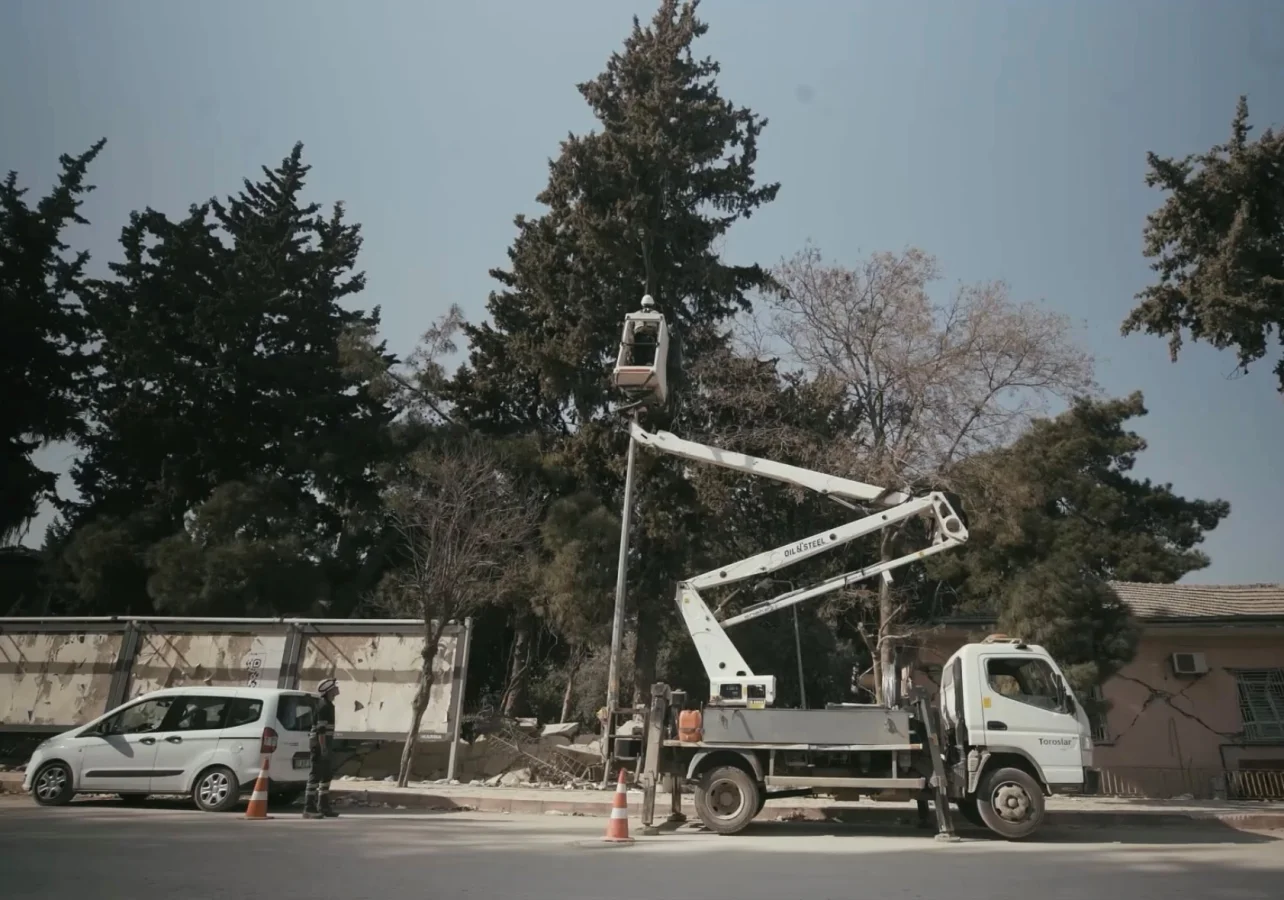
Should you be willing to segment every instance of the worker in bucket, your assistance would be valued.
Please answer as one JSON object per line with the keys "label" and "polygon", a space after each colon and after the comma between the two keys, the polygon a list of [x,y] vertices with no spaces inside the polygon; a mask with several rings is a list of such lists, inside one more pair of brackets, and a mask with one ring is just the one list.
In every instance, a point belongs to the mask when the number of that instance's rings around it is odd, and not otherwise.
{"label": "worker in bucket", "polygon": [[327,678],[318,683],[317,692],[322,699],[316,711],[309,737],[311,767],[306,789],[303,819],[333,818],[339,815],[333,808],[330,796],[332,746],[336,719],[334,700],[339,694],[337,682],[332,678]]}

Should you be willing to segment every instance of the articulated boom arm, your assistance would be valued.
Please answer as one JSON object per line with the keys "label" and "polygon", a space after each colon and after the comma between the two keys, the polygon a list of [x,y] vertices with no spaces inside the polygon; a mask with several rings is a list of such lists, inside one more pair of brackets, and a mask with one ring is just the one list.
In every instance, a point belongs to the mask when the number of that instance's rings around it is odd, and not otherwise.
{"label": "articulated boom arm", "polygon": [[[921,499],[884,491],[878,487],[790,465],[736,453],[679,438],[667,432],[649,433],[633,422],[630,435],[640,443],[669,454],[803,487],[834,498],[890,504],[887,508],[848,523],[694,577],[678,584],[677,603],[710,679],[711,701],[727,705],[772,704],[776,684],[773,676],[755,676],[726,633],[725,628],[804,601],[893,570],[967,541],[968,531],[945,494],[934,492]],[[897,558],[836,576],[812,586],[790,591],[751,606],[720,623],[699,593],[702,589],[734,583],[755,576],[766,575],[918,515],[932,519],[932,536],[928,546]]]}
{"label": "articulated boom arm", "polygon": [[862,502],[878,501],[888,506],[909,500],[908,495],[901,493],[889,493],[878,487],[860,482],[718,448],[680,438],[668,432],[647,432],[634,421],[630,429],[632,438],[641,444],[671,455],[719,466],[809,489],[822,495]]}

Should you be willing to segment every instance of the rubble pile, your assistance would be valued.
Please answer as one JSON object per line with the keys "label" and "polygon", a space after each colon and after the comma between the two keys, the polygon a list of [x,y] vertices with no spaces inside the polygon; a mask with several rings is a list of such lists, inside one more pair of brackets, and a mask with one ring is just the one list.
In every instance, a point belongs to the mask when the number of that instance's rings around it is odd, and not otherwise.
{"label": "rubble pile", "polygon": [[590,735],[580,738],[579,723],[553,723],[540,727],[537,720],[495,717],[483,722],[475,722],[473,748],[484,742],[506,759],[503,769],[478,780],[489,786],[548,785],[589,784],[601,769],[601,742]]}
{"label": "rubble pile", "polygon": [[[514,718],[485,714],[465,718],[456,759],[456,783],[510,787],[589,787],[602,777],[601,740],[591,734],[581,735],[579,722],[540,724],[536,719]],[[362,781],[395,781],[400,762],[402,742],[365,742],[347,751],[336,773],[341,780]],[[450,742],[419,742],[410,776],[413,782],[432,784],[452,783],[447,777],[450,752]]]}

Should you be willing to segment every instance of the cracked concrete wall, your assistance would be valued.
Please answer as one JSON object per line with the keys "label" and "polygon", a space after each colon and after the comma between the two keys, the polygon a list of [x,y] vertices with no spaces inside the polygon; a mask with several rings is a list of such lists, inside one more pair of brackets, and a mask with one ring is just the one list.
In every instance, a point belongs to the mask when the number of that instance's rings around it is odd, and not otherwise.
{"label": "cracked concrete wall", "polygon": [[[300,665],[300,686],[311,691],[322,678],[335,677],[341,687],[337,706],[337,731],[341,733],[405,734],[409,726],[413,702],[417,690],[424,640],[422,635],[373,634],[366,635],[312,634],[307,636]],[[457,650],[458,634],[442,635],[433,663],[434,680],[419,732],[424,738],[444,738],[451,734],[451,708],[454,693],[452,675]]]}
{"label": "cracked concrete wall", "polygon": [[[1117,771],[1122,781],[1131,781],[1139,793],[1166,789],[1160,785],[1148,786],[1146,782],[1159,779],[1171,782],[1172,775],[1160,776],[1152,770],[1165,769],[1190,772],[1185,793],[1206,794],[1210,789],[1205,783],[1215,773],[1255,760],[1284,759],[1284,745],[1243,745],[1243,726],[1234,669],[1276,667],[1284,664],[1284,633],[1233,631],[1180,632],[1151,629],[1143,636],[1136,658],[1103,687],[1111,707],[1107,715],[1109,740],[1098,744],[1096,760],[1104,768]],[[1168,658],[1175,652],[1203,652],[1210,671],[1198,677],[1173,675]]]}
{"label": "cracked concrete wall", "polygon": [[138,654],[130,670],[129,699],[163,688],[195,685],[218,686],[273,687],[277,685],[286,643],[285,634],[175,633],[145,632],[140,635]]}
{"label": "cracked concrete wall", "polygon": [[122,633],[42,633],[0,633],[0,726],[68,726],[89,721],[106,710],[113,672],[123,641]]}

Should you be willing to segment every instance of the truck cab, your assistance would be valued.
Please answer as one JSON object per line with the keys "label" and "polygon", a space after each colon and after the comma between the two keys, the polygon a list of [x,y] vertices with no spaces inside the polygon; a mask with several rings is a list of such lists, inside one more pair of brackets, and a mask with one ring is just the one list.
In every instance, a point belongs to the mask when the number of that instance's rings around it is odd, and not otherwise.
{"label": "truck cab", "polygon": [[952,768],[951,795],[966,819],[1015,836],[1031,816],[1042,817],[1042,794],[1088,792],[1093,753],[1090,722],[1081,702],[1077,700],[1057,664],[1043,647],[1000,636],[993,636],[981,642],[964,645],[949,658],[942,670],[939,706],[947,767]]}

